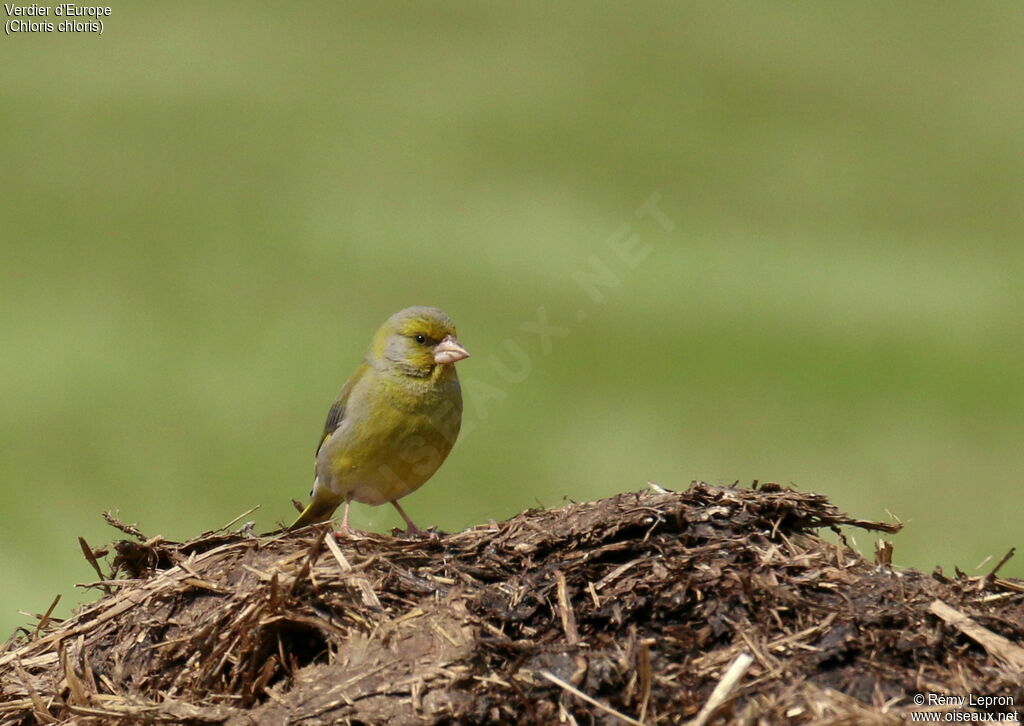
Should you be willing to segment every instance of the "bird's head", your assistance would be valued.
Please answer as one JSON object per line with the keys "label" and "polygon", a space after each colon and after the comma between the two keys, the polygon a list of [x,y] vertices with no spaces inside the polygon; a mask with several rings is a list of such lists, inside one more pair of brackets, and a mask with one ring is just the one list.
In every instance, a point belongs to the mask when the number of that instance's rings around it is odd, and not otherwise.
{"label": "bird's head", "polygon": [[438,308],[420,306],[407,308],[391,316],[378,331],[374,338],[371,353],[374,362],[395,368],[403,374],[423,377],[431,375],[437,368],[443,369],[470,355],[457,340],[455,327],[448,316]]}

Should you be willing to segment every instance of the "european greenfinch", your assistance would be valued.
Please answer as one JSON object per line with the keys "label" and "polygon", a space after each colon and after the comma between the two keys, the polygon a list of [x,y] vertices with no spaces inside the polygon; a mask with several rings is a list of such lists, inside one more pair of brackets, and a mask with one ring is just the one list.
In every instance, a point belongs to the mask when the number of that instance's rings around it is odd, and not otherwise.
{"label": "european greenfinch", "polygon": [[461,425],[462,395],[454,364],[470,355],[457,340],[455,327],[446,313],[434,307],[410,307],[391,316],[378,330],[362,363],[348,380],[329,411],[316,455],[315,477],[310,502],[290,529],[329,520],[339,505],[344,504],[341,533],[350,534],[349,515],[351,501],[375,505],[391,502],[407,524],[406,535],[424,535],[398,503],[400,498],[416,490],[437,471],[453,447]]}

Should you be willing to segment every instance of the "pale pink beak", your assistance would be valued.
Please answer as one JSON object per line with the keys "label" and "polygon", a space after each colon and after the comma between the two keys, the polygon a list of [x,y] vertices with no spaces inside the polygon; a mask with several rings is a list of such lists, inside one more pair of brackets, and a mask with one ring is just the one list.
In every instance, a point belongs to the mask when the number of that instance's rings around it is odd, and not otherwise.
{"label": "pale pink beak", "polygon": [[448,365],[469,357],[470,354],[462,347],[454,336],[448,334],[434,349],[434,360],[436,364]]}

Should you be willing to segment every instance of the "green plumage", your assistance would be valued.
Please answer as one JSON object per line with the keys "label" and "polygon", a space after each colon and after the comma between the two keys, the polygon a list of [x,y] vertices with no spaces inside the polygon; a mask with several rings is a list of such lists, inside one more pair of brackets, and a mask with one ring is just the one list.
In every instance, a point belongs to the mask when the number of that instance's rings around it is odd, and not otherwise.
{"label": "green plumage", "polygon": [[[462,397],[454,362],[468,356],[455,337],[455,329],[446,315],[435,308],[409,308],[391,317],[376,334],[365,359],[345,385],[329,412],[316,457],[316,472],[311,501],[291,528],[328,520],[340,504],[356,501],[374,505],[393,502],[409,523],[410,531],[417,530],[396,502],[416,489],[436,472],[454,445],[461,423]],[[347,528],[347,515],[342,528]]]}

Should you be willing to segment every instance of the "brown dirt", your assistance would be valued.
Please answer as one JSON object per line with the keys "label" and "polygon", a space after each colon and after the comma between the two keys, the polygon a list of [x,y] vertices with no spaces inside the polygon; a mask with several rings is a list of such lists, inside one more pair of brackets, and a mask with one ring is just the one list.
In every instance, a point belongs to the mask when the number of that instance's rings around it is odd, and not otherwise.
{"label": "brown dirt", "polygon": [[376,535],[334,542],[322,527],[264,536],[221,530],[178,544],[111,521],[130,537],[116,543],[103,597],[65,621],[46,618],[0,647],[0,726],[43,723],[370,724],[666,724],[694,723],[904,724],[917,694],[1008,697],[1014,702],[981,709],[1012,720],[1024,703],[1024,583],[995,576],[950,578],[870,563],[848,547],[820,539],[814,530],[850,526],[891,533],[899,526],[854,520],[819,496],[768,485],[748,490],[696,484],[686,492],[642,491],[590,503],[526,512],[510,520],[428,540],[408,541]]}

